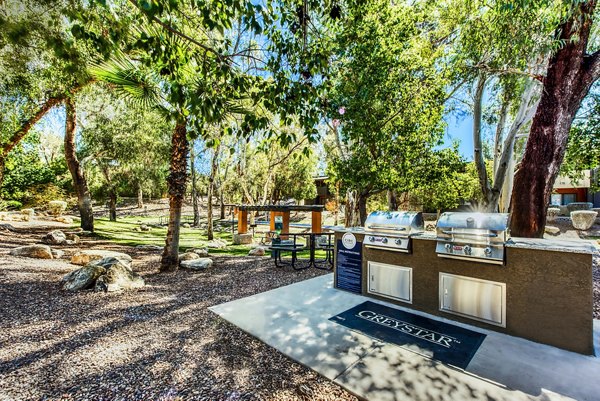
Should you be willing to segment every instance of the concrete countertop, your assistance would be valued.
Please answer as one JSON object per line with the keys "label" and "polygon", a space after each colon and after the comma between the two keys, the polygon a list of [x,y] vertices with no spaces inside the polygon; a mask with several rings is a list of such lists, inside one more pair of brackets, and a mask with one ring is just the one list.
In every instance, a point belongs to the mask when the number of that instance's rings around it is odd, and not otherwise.
{"label": "concrete countertop", "polygon": [[[593,254],[598,251],[591,241],[580,240],[547,239],[512,237],[506,242],[506,247],[517,248],[563,252],[574,253]],[[410,236],[416,240],[428,240],[433,241],[437,240],[436,234],[431,232],[426,232]],[[341,227],[332,228],[334,232],[344,233],[349,232],[360,234],[365,234],[364,230],[360,227],[347,228]]]}

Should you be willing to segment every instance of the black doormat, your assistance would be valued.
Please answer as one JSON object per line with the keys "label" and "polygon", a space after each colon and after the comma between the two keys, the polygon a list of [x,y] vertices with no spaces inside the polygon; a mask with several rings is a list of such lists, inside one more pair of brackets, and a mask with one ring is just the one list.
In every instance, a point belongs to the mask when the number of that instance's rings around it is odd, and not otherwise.
{"label": "black doormat", "polygon": [[428,354],[433,353],[432,358],[444,363],[465,369],[487,335],[457,326],[434,320],[372,302],[367,301],[328,319],[330,320],[384,342],[391,343],[401,346],[416,345]]}

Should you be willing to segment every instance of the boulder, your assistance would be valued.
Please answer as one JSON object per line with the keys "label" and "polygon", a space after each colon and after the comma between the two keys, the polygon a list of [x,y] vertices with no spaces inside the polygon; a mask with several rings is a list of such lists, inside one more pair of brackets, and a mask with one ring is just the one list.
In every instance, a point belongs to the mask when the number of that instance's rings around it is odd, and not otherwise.
{"label": "boulder", "polygon": [[184,228],[191,228],[191,225],[188,223],[183,223],[181,226]]}
{"label": "boulder", "polygon": [[15,256],[28,257],[32,258],[47,259],[53,259],[52,251],[50,247],[46,245],[37,245],[31,245],[23,246],[15,248],[10,251],[10,255]]}
{"label": "boulder", "polygon": [[265,248],[263,247],[257,247],[249,251],[248,256],[264,256],[266,252]]}
{"label": "boulder", "polygon": [[73,220],[71,217],[65,216],[59,216],[54,219],[54,220],[58,222],[60,222],[66,224],[73,224]]}
{"label": "boulder", "polygon": [[53,230],[48,233],[42,237],[42,242],[46,244],[53,245],[60,245],[66,242],[67,238],[67,236],[60,230]]}
{"label": "boulder", "polygon": [[143,224],[141,225],[140,225],[139,229],[141,230],[139,231],[143,231],[145,232],[150,231],[150,227],[148,225],[144,224]]}
{"label": "boulder", "polygon": [[5,231],[13,232],[15,231],[14,227],[11,224],[5,223],[1,224],[0,225],[0,230]]}
{"label": "boulder", "polygon": [[106,269],[104,267],[95,265],[88,265],[69,273],[63,277],[62,281],[63,283],[63,289],[69,291],[78,291],[93,288],[98,278],[102,275],[106,273]]}
{"label": "boulder", "polygon": [[554,226],[547,226],[549,225],[545,226],[545,232],[549,234],[556,235],[557,235],[560,233],[560,229],[558,227]]}
{"label": "boulder", "polygon": [[98,277],[94,287],[96,291],[112,292],[140,288],[145,285],[143,278],[133,271],[128,263],[125,263],[120,259],[112,257],[108,257],[92,263],[87,266],[97,266],[105,269],[106,273]]}
{"label": "boulder", "polygon": [[193,270],[205,270],[210,267],[212,266],[213,262],[210,258],[198,258],[200,259],[189,260],[181,262],[181,267]]}
{"label": "boulder", "polygon": [[196,248],[198,249],[194,249],[190,252],[192,252],[196,254],[200,257],[207,257],[209,256],[209,252],[207,248]]}
{"label": "boulder", "polygon": [[71,241],[72,243],[69,245],[81,243],[80,242],[80,238],[77,234],[71,233],[65,233],[67,241]]}
{"label": "boulder", "polygon": [[88,263],[109,257],[113,257],[118,259],[124,262],[129,264],[132,260],[131,256],[124,253],[104,250],[84,250],[78,252],[71,257],[70,263],[78,265],[87,265]]}
{"label": "boulder", "polygon": [[244,244],[251,244],[253,241],[253,237],[251,233],[248,233],[240,234],[237,233],[233,235],[233,244],[237,245]]}
{"label": "boulder", "polygon": [[552,207],[547,209],[547,220],[548,222],[552,222],[556,220],[556,218],[560,215],[561,209],[556,207]]}
{"label": "boulder", "polygon": [[213,240],[208,242],[207,245],[208,248],[218,249],[222,249],[226,247],[227,245],[228,244],[224,241],[219,239],[215,239]]}
{"label": "boulder", "polygon": [[165,248],[163,247],[158,245],[142,244],[143,245],[138,245],[134,248],[141,250],[157,251],[161,251]]}
{"label": "boulder", "polygon": [[59,259],[63,257],[64,256],[64,252],[63,250],[51,249],[51,253],[52,253],[54,259]]}
{"label": "boulder", "polygon": [[54,201],[50,201],[48,204],[48,209],[49,213],[55,216],[60,216],[67,208],[67,203],[63,201],[56,200]]}
{"label": "boulder", "polygon": [[567,205],[567,208],[569,212],[584,210],[590,210],[593,206],[593,204],[589,202],[572,202]]}
{"label": "boulder", "polygon": [[186,253],[179,254],[179,259],[180,263],[184,261],[199,259],[200,257],[200,256],[193,252],[184,252]]}
{"label": "boulder", "polygon": [[27,209],[23,209],[19,212],[23,215],[25,215],[29,216],[30,221],[35,216],[35,212],[33,208],[25,208]]}
{"label": "boulder", "polygon": [[582,210],[578,211],[572,211],[571,216],[573,227],[578,230],[587,230],[592,227],[598,214],[596,212],[589,210]]}

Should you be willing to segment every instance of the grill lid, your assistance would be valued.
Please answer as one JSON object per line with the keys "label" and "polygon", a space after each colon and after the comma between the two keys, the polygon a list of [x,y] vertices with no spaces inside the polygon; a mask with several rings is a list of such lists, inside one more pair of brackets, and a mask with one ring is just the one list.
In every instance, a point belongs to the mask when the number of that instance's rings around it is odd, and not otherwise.
{"label": "grill lid", "polygon": [[509,214],[503,213],[485,213],[447,212],[442,214],[438,220],[437,225],[437,229],[474,229],[494,231],[506,231],[508,227],[508,222]]}
{"label": "grill lid", "polygon": [[418,212],[402,211],[376,211],[371,213],[370,213],[365,222],[365,229],[371,231],[388,232],[407,236],[414,233],[423,231],[424,225],[422,213]]}

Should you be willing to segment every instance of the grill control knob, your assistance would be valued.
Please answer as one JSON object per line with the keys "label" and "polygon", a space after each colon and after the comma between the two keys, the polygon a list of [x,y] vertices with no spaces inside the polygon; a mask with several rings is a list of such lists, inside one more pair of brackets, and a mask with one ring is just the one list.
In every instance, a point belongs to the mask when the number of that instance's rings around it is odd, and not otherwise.
{"label": "grill control knob", "polygon": [[396,239],[395,242],[396,245],[402,245],[402,240],[400,239]]}
{"label": "grill control knob", "polygon": [[446,245],[445,243],[445,248],[447,252],[452,253],[452,245],[448,243]]}
{"label": "grill control knob", "polygon": [[491,257],[492,253],[492,248],[488,246],[484,248],[484,253],[486,257]]}
{"label": "grill control knob", "polygon": [[388,239],[387,238],[383,238],[382,241],[383,244],[387,244],[388,243]]}
{"label": "grill control knob", "polygon": [[375,237],[374,236],[370,236],[369,239],[370,242],[375,242]]}
{"label": "grill control knob", "polygon": [[472,250],[471,246],[467,245],[466,244],[463,248],[464,254],[466,255],[470,255],[472,254]]}

